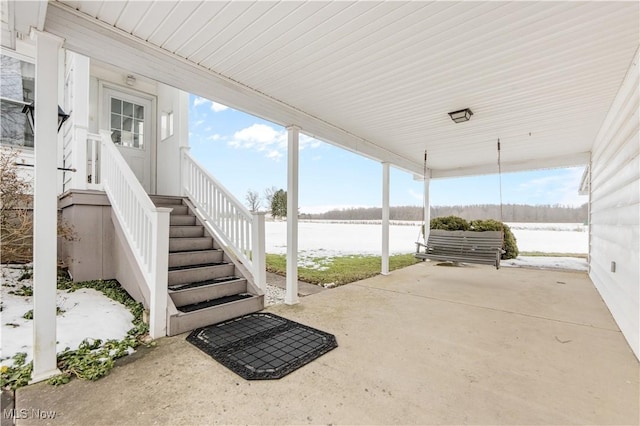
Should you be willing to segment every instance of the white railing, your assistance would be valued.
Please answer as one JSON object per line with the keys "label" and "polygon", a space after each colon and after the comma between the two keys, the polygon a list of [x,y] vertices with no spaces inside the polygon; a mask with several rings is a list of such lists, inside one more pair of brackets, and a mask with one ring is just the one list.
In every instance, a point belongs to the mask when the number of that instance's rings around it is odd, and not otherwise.
{"label": "white railing", "polygon": [[[144,189],[112,141],[108,131],[100,131],[100,182],[110,201],[112,209],[121,227],[149,289],[150,327],[151,338],[166,336],[166,318],[168,289],[169,214],[171,209],[156,207],[149,198]],[[95,177],[95,165],[91,175]],[[89,140],[96,140],[93,135]]]}
{"label": "white railing", "polygon": [[182,188],[185,194],[199,211],[218,238],[247,268],[253,275],[255,284],[264,291],[266,290],[265,245],[265,236],[264,213],[251,213],[188,153],[186,149],[182,151]]}

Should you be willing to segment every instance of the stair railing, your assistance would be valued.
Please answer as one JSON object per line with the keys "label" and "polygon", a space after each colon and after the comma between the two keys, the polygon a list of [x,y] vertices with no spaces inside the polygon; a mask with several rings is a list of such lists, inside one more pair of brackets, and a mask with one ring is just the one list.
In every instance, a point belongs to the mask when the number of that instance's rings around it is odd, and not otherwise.
{"label": "stair railing", "polygon": [[261,290],[266,291],[265,230],[265,222],[264,213],[252,213],[245,207],[184,149],[182,153],[182,185],[184,193],[196,207],[208,223],[218,239],[242,262],[253,275],[254,282]]}
{"label": "stair railing", "polygon": [[137,178],[111,140],[110,132],[102,130],[100,134],[100,182],[110,201],[112,208],[149,290],[150,334],[153,339],[166,336],[168,284],[168,264],[170,209],[155,207]]}

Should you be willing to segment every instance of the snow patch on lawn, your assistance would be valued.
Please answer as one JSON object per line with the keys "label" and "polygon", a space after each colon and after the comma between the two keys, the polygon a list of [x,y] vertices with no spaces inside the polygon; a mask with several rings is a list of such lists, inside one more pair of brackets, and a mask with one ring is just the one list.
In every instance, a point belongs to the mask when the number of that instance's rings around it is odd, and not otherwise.
{"label": "snow patch on lawn", "polygon": [[588,264],[586,259],[570,257],[555,257],[533,256],[519,256],[515,259],[503,260],[500,264],[505,267],[527,267],[545,269],[558,269],[565,270],[588,271]]}
{"label": "snow patch on lawn", "polygon": [[[132,314],[124,305],[109,298],[100,292],[93,289],[80,289],[73,292],[57,290],[56,305],[65,312],[57,316],[56,351],[60,352],[68,348],[77,349],[82,341],[87,338],[107,340],[111,339],[120,340],[124,339],[130,329],[134,327]],[[33,297],[9,294],[10,291],[15,291],[24,286],[32,289],[33,283],[31,278],[18,281],[24,269],[2,265],[2,282],[1,293],[2,299],[0,364],[9,366],[13,364],[12,357],[18,352],[27,352],[27,363],[33,359],[33,320],[24,319],[23,315],[28,311],[33,309]]]}
{"label": "snow patch on lawn", "polygon": [[[327,265],[332,257],[355,255],[381,255],[382,233],[379,221],[342,221],[332,222],[324,221],[318,222],[300,221],[299,226],[298,244],[300,266],[320,269]],[[578,223],[509,223],[521,252],[588,253],[588,234],[586,225]],[[421,222],[405,222],[390,225],[390,254],[402,254],[415,252],[415,242],[420,239]],[[266,222],[266,252],[274,254],[286,254],[286,221]],[[534,261],[524,260],[520,261],[534,267],[554,267],[558,258],[539,258]],[[584,270],[586,261],[579,259],[574,262],[564,262],[563,266],[569,266],[573,269]],[[542,265],[543,259],[550,259]],[[318,258],[327,259],[320,262]]]}

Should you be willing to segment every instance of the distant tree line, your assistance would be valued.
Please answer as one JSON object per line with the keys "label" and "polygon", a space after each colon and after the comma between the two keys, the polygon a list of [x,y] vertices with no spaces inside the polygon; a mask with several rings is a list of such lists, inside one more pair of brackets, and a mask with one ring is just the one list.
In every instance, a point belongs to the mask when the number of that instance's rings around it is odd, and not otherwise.
{"label": "distant tree line", "polygon": [[[506,204],[502,205],[502,222],[578,223],[583,223],[587,221],[587,204],[577,207],[572,207],[560,205],[539,205]],[[479,205],[438,206],[432,206],[430,212],[432,217],[457,216],[467,220],[488,219],[501,220],[500,205],[492,204],[481,204]],[[382,209],[378,207],[371,208],[354,208],[333,210],[320,214],[302,214],[299,218],[310,219],[333,220],[380,220],[382,216]],[[396,220],[419,221],[423,220],[423,208],[418,206],[397,206],[390,208],[390,220]]]}

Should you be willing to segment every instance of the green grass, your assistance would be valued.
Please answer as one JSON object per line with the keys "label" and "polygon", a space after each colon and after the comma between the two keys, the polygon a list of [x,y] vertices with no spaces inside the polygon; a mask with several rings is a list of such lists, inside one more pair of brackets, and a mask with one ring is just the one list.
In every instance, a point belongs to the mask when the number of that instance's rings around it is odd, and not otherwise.
{"label": "green grass", "polygon": [[[354,256],[333,257],[333,258],[320,257],[308,259],[323,267],[323,270],[306,267],[298,267],[298,278],[302,281],[320,285],[330,283],[341,285],[368,278],[380,274],[381,270],[381,256],[354,255]],[[284,276],[286,272],[286,255],[267,254],[266,262],[268,271]],[[390,256],[389,263],[390,270],[394,270],[412,265],[419,262],[412,254],[403,254]]]}
{"label": "green grass", "polygon": [[520,252],[519,255],[522,256],[528,256],[551,257],[568,257],[583,258],[587,259],[588,255],[584,253],[574,253],[544,252],[534,251],[532,252]]}

